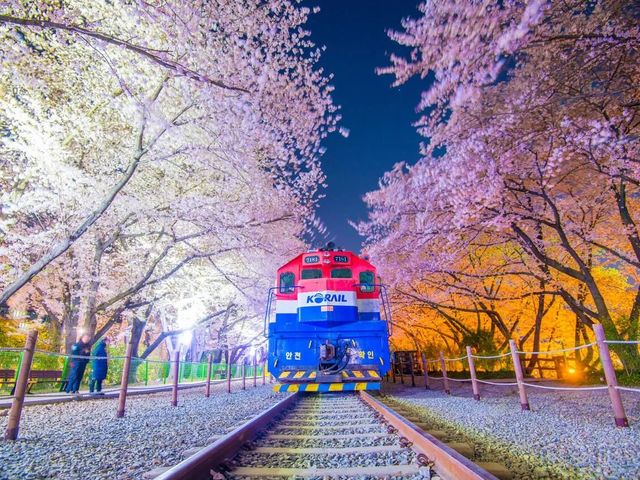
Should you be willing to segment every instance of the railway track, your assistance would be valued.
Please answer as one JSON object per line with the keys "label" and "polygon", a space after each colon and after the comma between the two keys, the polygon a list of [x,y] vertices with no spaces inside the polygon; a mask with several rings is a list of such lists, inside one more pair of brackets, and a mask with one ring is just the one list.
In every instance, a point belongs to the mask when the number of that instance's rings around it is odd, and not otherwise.
{"label": "railway track", "polygon": [[455,449],[427,433],[365,392],[309,396],[296,394],[286,398],[265,412],[252,419],[158,476],[157,480],[196,479],[280,479],[284,478],[341,479],[427,479],[435,478],[463,480],[470,479],[493,479],[497,478],[459,453]]}

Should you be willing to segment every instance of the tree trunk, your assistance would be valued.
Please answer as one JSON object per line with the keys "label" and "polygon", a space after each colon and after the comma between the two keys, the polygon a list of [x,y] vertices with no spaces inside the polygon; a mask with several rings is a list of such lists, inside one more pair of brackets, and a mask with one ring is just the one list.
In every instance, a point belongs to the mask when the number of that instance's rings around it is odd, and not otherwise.
{"label": "tree trunk", "polygon": [[86,302],[84,319],[83,324],[83,330],[93,337],[95,333],[97,325],[96,314],[96,307],[97,295],[100,284],[100,279],[101,261],[104,250],[102,240],[96,240],[94,257],[91,270],[91,278]]}
{"label": "tree trunk", "polygon": [[[541,329],[542,321],[545,314],[545,295],[542,294],[538,296],[537,308],[533,334],[533,352],[537,352],[540,351]],[[535,369],[538,362],[538,353],[533,353],[525,369],[527,375],[530,375]],[[541,281],[541,288],[544,289],[544,282]]]}
{"label": "tree trunk", "polygon": [[[70,354],[73,345],[78,339],[79,312],[81,300],[77,292],[81,289],[77,279],[71,287],[65,283],[63,296],[64,300],[64,309],[62,322],[63,326],[64,342],[64,350],[66,354]],[[72,263],[77,268],[77,263],[74,259]]]}
{"label": "tree trunk", "polygon": [[131,342],[133,346],[132,351],[132,356],[137,357],[139,350],[139,346],[145,326],[146,326],[146,321],[139,319],[137,315],[133,319],[132,323],[131,336]]}
{"label": "tree trunk", "polygon": [[139,346],[143,332],[146,325],[146,321],[140,320],[137,315],[133,317],[130,342],[132,343],[132,356],[131,365],[129,373],[129,383],[135,383],[138,369],[143,362],[138,358]]}

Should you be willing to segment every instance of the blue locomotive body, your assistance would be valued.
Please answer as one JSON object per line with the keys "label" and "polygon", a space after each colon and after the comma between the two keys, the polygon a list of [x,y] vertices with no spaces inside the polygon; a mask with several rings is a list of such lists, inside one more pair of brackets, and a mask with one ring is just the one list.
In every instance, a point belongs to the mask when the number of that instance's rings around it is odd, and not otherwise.
{"label": "blue locomotive body", "polygon": [[[388,325],[389,317],[384,287],[379,283],[375,268],[367,261],[350,252],[330,249],[324,249],[299,255],[278,270],[277,285],[270,291],[265,319],[269,342],[268,369],[279,380],[274,389],[278,391],[309,391],[316,392],[379,389],[381,380],[389,369]],[[385,319],[381,314],[381,308],[385,313]]]}

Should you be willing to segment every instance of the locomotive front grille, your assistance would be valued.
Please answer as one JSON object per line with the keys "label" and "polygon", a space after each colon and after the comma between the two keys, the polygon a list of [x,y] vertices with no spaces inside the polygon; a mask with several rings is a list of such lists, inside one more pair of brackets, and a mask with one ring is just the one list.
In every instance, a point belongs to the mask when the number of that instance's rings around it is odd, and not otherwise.
{"label": "locomotive front grille", "polygon": [[330,374],[324,374],[315,370],[286,370],[281,373],[278,378],[279,382],[290,384],[299,383],[330,383],[359,382],[380,382],[381,378],[377,370],[373,369],[343,369],[340,373]]}
{"label": "locomotive front grille", "polygon": [[273,391],[278,392],[316,392],[320,393],[327,392],[357,391],[364,390],[380,390],[381,382],[351,382],[329,383],[319,383],[315,382],[309,383],[276,383],[273,387]]}

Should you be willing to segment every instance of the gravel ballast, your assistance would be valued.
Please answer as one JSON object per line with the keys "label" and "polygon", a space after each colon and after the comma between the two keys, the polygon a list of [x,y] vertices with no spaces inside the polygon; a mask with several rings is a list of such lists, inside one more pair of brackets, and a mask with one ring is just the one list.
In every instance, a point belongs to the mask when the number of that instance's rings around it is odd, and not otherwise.
{"label": "gravel ballast", "polygon": [[[273,423],[267,431],[244,449],[227,466],[230,470],[222,469],[219,478],[230,480],[244,480],[250,478],[243,475],[242,468],[255,469],[251,478],[274,479],[274,469],[290,469],[285,474],[297,479],[302,470],[307,470],[306,475],[316,473],[318,469],[325,471],[317,479],[334,478],[349,480],[425,480],[433,478],[430,468],[418,466],[415,452],[401,444],[399,436],[389,433],[385,424],[380,421],[375,412],[355,395],[347,392],[304,397],[280,419]],[[401,475],[402,467],[416,467]],[[381,469],[386,469],[387,473],[375,473]],[[310,448],[323,451],[305,451]]]}
{"label": "gravel ballast", "polygon": [[[0,441],[0,479],[138,479],[145,472],[159,466],[171,466],[182,460],[182,452],[190,448],[206,445],[212,436],[221,435],[284,398],[283,394],[273,393],[268,385],[227,394],[220,385],[215,387],[210,398],[205,398],[202,388],[180,391],[178,408],[170,405],[171,392],[130,397],[127,402],[126,417],[119,419],[115,417],[117,399],[94,400],[28,407],[23,412],[19,438],[16,442]],[[6,426],[7,416],[1,416],[0,423],[3,432]]]}
{"label": "gravel ballast", "polygon": [[622,394],[631,428],[616,428],[607,391],[553,391],[528,388],[529,400],[532,411],[521,411],[517,391],[514,387],[481,385],[481,402],[471,399],[470,385],[452,384],[452,396],[442,393],[442,386],[434,381],[434,390],[425,390],[423,386],[413,387],[385,384],[385,392],[394,399],[419,414],[423,420],[438,429],[443,429],[460,438],[474,443],[480,460],[498,461],[507,465],[517,478],[528,479],[562,478],[609,479],[621,479],[640,478],[640,395]]}

